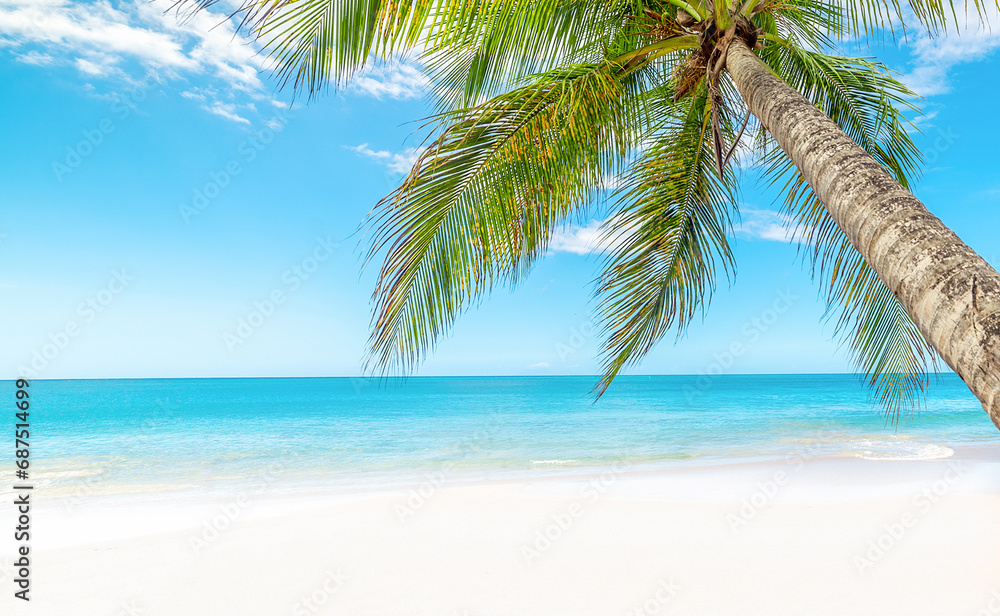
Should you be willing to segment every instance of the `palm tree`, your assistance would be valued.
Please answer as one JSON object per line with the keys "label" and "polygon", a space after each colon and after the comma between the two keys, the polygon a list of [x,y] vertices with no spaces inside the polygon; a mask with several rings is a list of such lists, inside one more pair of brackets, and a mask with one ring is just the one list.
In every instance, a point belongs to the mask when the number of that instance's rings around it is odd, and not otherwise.
{"label": "palm tree", "polygon": [[[734,159],[762,164],[768,180],[781,186],[792,231],[802,238],[842,335],[888,413],[895,418],[918,400],[937,354],[962,377],[1000,428],[1000,276],[908,192],[921,160],[909,134],[913,94],[876,61],[834,55],[835,40],[883,34],[906,18],[935,33],[956,19],[953,6],[940,0],[910,0],[908,7],[879,0],[375,0],[248,0],[235,15],[276,62],[279,81],[311,96],[374,63],[410,54],[422,62],[438,106],[431,140],[402,184],[373,210],[370,258],[384,259],[375,291],[370,361],[377,369],[411,371],[466,308],[498,284],[515,285],[547,250],[549,240],[563,224],[586,217],[598,202],[611,206],[603,227],[608,248],[597,290],[604,373],[596,392],[602,393],[622,369],[639,361],[669,331],[681,332],[707,306],[718,278],[735,270],[728,239],[737,210]],[[179,0],[205,7],[214,0]]]}

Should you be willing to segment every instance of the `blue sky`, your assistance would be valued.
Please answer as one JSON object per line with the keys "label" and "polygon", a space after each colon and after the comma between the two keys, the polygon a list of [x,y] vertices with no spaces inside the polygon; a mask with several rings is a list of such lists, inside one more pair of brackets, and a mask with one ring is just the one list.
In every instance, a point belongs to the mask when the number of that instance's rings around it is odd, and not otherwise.
{"label": "blue sky", "polygon": [[[418,68],[407,64],[370,71],[352,85],[306,104],[275,88],[265,61],[216,14],[201,14],[185,23],[161,12],[167,3],[0,0],[0,77],[5,85],[0,107],[6,119],[0,161],[0,318],[4,322],[0,366],[8,379],[24,368],[43,378],[311,375],[360,374],[368,330],[373,271],[362,271],[359,224],[377,200],[396,186],[421,140],[414,133],[428,112]],[[780,230],[774,194],[755,186],[749,169],[741,198],[744,220],[734,239],[739,271],[732,285],[720,284],[705,321],[695,323],[681,341],[666,340],[641,364],[638,373],[701,373],[721,362],[728,373],[850,371],[849,359],[838,347],[809,274]],[[1000,131],[992,117],[998,90],[1000,33],[972,28],[939,40],[916,36],[862,50],[883,59],[925,97],[917,142],[928,156],[925,176],[915,191],[931,210],[995,266],[1000,262],[1000,184],[995,153]],[[565,230],[552,252],[516,291],[501,290],[463,317],[418,374],[592,374],[598,371],[596,339],[590,323],[592,282],[601,259],[587,252],[587,225]],[[744,352],[730,361],[725,350],[740,342]]]}

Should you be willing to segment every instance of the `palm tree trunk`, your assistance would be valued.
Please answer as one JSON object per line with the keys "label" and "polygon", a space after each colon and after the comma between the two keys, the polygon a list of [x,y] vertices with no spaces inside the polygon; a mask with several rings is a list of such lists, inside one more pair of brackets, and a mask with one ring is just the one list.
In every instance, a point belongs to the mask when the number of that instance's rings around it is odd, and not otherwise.
{"label": "palm tree trunk", "polygon": [[850,241],[901,303],[926,339],[976,395],[996,426],[1000,429],[1000,275],[929,211],[819,109],[768,70],[741,40],[736,40],[728,47],[727,68],[746,103],[794,163]]}

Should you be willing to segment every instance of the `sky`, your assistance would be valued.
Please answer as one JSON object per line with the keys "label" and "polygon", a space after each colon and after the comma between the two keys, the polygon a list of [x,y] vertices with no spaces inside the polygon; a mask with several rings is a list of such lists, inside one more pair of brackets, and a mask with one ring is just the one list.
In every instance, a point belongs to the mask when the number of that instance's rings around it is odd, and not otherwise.
{"label": "sky", "polygon": [[[404,63],[370,69],[350,84],[306,102],[277,87],[266,59],[234,31],[217,8],[181,22],[161,1],[0,0],[0,111],[4,120],[0,166],[0,377],[64,378],[359,375],[363,371],[375,270],[364,267],[362,222],[375,203],[399,183],[421,145],[420,120],[432,113],[418,64]],[[704,319],[699,318],[679,340],[665,338],[633,374],[846,372],[852,369],[796,244],[784,233],[775,192],[756,183],[749,167],[739,196],[742,219],[732,238],[739,268],[733,280],[720,283]],[[867,43],[845,43],[851,53],[878,57],[922,96],[916,141],[927,157],[923,177],[913,192],[994,267],[1000,263],[1000,182],[995,151],[1000,132],[992,113],[1000,96],[1000,32],[972,26],[937,39],[917,34]],[[421,375],[592,374],[599,372],[597,332],[591,320],[593,282],[602,259],[593,251],[596,220],[561,229],[549,254],[515,290],[501,289],[464,315],[416,373]]]}

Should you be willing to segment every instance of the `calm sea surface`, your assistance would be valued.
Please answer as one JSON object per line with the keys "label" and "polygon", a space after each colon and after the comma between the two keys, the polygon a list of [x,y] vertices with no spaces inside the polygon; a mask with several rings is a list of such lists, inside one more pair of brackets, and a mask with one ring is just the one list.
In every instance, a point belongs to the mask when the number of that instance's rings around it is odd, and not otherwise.
{"label": "calm sea surface", "polygon": [[[702,378],[683,376],[621,377],[597,404],[590,393],[595,377],[414,378],[388,384],[353,378],[83,380],[31,382],[32,479],[52,493],[85,491],[121,493],[194,489],[264,480],[286,487],[325,484],[364,484],[442,471],[476,477],[565,472],[622,460],[652,467],[726,463],[796,455],[844,455],[880,459],[930,459],[950,456],[957,450],[1000,450],[1000,434],[964,385],[954,374],[933,379],[924,407],[894,426],[869,399],[857,376],[849,375],[751,375]],[[10,447],[4,447],[3,464],[11,465]],[[4,389],[13,401],[14,384],[6,381]]]}

